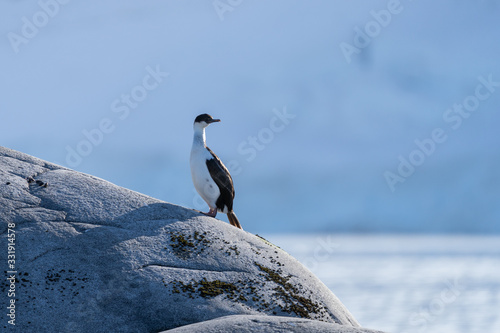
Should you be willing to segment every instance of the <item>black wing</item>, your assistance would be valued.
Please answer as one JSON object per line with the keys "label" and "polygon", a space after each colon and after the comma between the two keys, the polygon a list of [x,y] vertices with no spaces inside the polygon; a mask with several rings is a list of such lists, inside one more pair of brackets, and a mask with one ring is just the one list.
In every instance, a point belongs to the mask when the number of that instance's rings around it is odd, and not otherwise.
{"label": "black wing", "polygon": [[211,154],[213,158],[206,161],[207,166],[210,174],[219,188],[220,192],[220,195],[216,203],[217,208],[224,211],[224,206],[227,206],[228,211],[232,211],[233,200],[235,195],[234,187],[232,178],[228,170],[222,162],[212,150],[207,147],[207,149]]}

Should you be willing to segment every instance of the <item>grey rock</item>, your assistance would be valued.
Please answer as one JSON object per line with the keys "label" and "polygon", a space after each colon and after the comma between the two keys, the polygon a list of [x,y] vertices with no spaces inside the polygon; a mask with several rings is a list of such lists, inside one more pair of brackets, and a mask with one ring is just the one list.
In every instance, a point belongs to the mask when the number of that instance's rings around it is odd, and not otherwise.
{"label": "grey rock", "polygon": [[[283,250],[258,237],[195,211],[161,201],[115,185],[101,179],[64,168],[0,146],[0,231],[1,235],[0,266],[4,271],[16,270],[15,297],[8,297],[9,281],[0,284],[0,303],[3,309],[15,298],[15,328],[20,332],[155,332],[232,315],[264,315],[303,318],[355,328],[360,325],[332,292],[307,269]],[[6,250],[8,240],[15,242],[15,264],[10,269]],[[4,314],[0,328],[10,327]]]}
{"label": "grey rock", "polygon": [[216,333],[227,332],[250,333],[267,333],[269,332],[282,333],[379,333],[383,332],[343,325],[313,320],[278,316],[252,315],[233,315],[181,327],[163,332],[164,333]]}

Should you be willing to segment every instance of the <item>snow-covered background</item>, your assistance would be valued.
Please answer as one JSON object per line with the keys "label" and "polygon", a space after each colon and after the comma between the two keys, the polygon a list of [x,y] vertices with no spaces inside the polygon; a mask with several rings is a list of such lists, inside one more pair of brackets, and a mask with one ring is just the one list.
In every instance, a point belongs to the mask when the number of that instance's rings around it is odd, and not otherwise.
{"label": "snow-covered background", "polygon": [[500,304],[500,237],[452,235],[384,236],[364,235],[319,235],[289,235],[273,236],[273,241],[301,261],[333,291],[363,326],[396,333],[425,333],[429,332],[450,333],[500,333],[500,317],[498,311]]}
{"label": "snow-covered background", "polygon": [[[500,149],[499,119],[500,86],[478,88],[483,100],[466,99],[477,91],[478,77],[500,83],[500,30],[498,24],[500,5],[495,1],[394,1],[248,1],[244,0],[196,1],[131,1],[84,2],[63,0],[0,1],[0,92],[0,144],[103,178],[117,184],[177,204],[205,210],[205,206],[196,196],[190,179],[189,162],[193,118],[204,111],[223,121],[208,128],[208,144],[232,169],[237,193],[235,209],[246,230],[273,232],[365,231],[386,232],[464,232],[487,233],[500,231]],[[384,175],[389,171],[397,176],[400,156],[420,164],[391,188]],[[438,127],[447,140],[436,145],[428,156],[418,152],[415,141],[429,139]],[[476,111],[444,121],[447,110],[467,100]],[[358,47],[357,53],[343,54],[347,44]],[[368,29],[369,36],[359,37],[357,31]],[[275,118],[286,111],[290,118]]]}

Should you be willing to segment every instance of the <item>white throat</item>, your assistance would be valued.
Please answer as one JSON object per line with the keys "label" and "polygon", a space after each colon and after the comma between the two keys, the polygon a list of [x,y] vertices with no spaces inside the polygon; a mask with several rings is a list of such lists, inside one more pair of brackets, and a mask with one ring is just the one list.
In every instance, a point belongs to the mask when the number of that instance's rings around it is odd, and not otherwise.
{"label": "white throat", "polygon": [[206,147],[206,141],[205,128],[203,128],[199,126],[194,126],[194,127],[193,148],[198,147]]}

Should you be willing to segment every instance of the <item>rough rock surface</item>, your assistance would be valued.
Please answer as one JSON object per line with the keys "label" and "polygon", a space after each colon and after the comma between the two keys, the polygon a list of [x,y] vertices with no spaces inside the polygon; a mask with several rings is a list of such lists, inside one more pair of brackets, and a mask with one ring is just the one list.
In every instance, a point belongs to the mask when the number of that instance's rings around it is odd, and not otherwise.
{"label": "rough rock surface", "polygon": [[[8,297],[12,284],[4,278],[0,288],[0,304],[3,309],[15,298],[15,332],[157,332],[230,315],[264,315],[302,318],[359,328],[358,323],[331,291],[296,260],[281,249],[256,236],[194,211],[149,197],[117,186],[98,178],[70,170],[0,146],[0,266],[7,278],[9,269],[15,271],[15,297]],[[15,266],[8,267],[7,249],[8,241],[14,246]],[[14,328],[4,314],[0,328]]]}
{"label": "rough rock surface", "polygon": [[234,315],[219,318],[199,323],[189,325],[163,332],[164,333],[216,333],[225,332],[254,333],[259,332],[266,333],[270,332],[279,333],[373,333],[381,333],[383,332],[354,327],[347,325],[342,325],[313,320],[278,316],[252,315]]}

